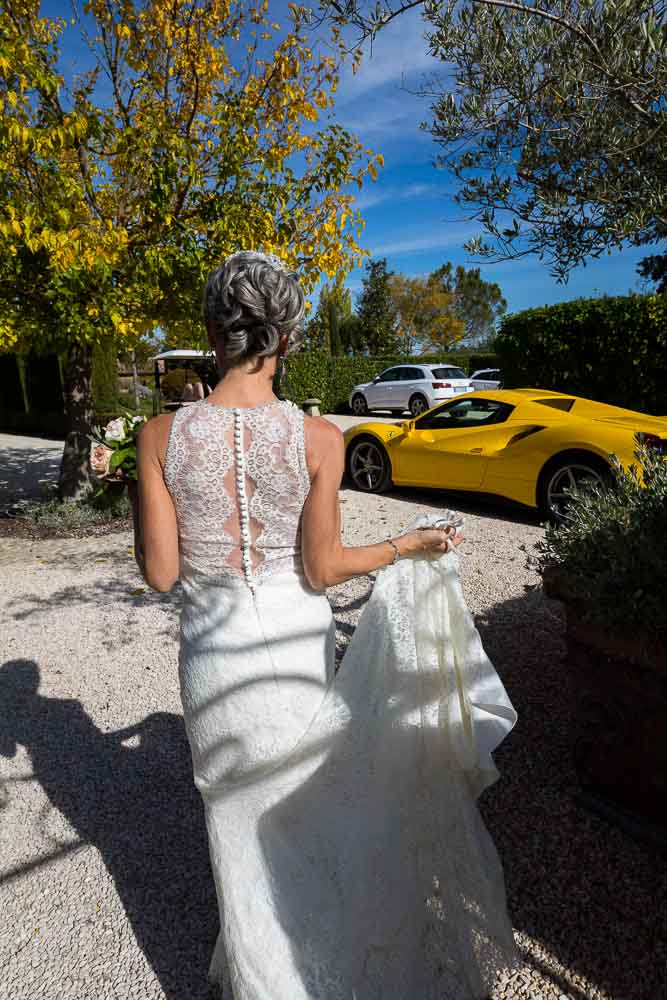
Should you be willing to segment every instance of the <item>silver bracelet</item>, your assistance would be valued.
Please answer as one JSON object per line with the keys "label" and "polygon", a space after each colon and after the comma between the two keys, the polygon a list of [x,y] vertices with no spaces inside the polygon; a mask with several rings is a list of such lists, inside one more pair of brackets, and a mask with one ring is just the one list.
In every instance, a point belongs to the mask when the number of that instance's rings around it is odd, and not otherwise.
{"label": "silver bracelet", "polygon": [[394,550],[394,555],[392,561],[388,565],[393,565],[398,561],[400,557],[400,553],[398,548],[392,540],[388,538],[386,541],[391,545]]}

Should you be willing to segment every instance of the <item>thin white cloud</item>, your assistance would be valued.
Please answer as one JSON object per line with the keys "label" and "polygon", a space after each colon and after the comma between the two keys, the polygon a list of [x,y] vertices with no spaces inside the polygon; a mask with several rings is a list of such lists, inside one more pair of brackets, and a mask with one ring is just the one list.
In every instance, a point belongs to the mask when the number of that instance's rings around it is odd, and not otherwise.
{"label": "thin white cloud", "polygon": [[377,191],[368,190],[355,199],[353,207],[362,211],[388,201],[396,202],[438,195],[442,190],[435,184],[415,183],[403,188],[388,187]]}
{"label": "thin white cloud", "polygon": [[400,256],[428,252],[434,250],[456,246],[462,247],[464,242],[470,237],[472,230],[468,227],[451,227],[445,230],[443,225],[443,231],[430,236],[407,240],[379,244],[369,248],[371,253],[375,257]]}
{"label": "thin white cloud", "polygon": [[[337,94],[337,105],[343,105],[362,96],[391,84],[400,85],[402,76],[414,80],[418,74],[433,72],[443,65],[430,55],[424,35],[425,26],[419,10],[405,12],[379,32],[371,48],[369,41],[363,45],[364,56],[356,74],[352,73],[351,62],[343,68]],[[345,33],[346,42],[351,45],[356,42],[355,34],[351,31]]]}

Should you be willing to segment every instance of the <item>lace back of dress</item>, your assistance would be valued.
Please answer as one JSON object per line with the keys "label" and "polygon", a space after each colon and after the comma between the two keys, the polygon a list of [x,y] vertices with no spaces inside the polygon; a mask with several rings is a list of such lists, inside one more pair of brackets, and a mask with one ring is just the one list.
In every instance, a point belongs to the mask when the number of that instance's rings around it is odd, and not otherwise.
{"label": "lace back of dress", "polygon": [[181,558],[181,578],[219,582],[243,580],[253,590],[264,576],[278,572],[301,571],[300,544],[300,520],[309,485],[305,455],[303,413],[290,402],[278,402],[254,408],[227,409],[203,401],[179,410],[174,419],[165,464],[165,479],[176,508]]}

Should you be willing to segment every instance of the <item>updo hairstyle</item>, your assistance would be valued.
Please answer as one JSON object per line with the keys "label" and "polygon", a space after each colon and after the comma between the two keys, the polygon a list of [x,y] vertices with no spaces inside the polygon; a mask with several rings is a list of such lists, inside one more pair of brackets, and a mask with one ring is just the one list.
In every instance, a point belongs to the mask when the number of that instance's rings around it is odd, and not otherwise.
{"label": "updo hairstyle", "polygon": [[236,366],[251,358],[272,356],[278,352],[280,337],[289,332],[288,352],[298,350],[304,338],[299,326],[305,311],[304,295],[295,274],[289,272],[278,257],[253,251],[239,251],[210,273],[203,295],[202,314],[207,327],[221,347],[225,365]]}

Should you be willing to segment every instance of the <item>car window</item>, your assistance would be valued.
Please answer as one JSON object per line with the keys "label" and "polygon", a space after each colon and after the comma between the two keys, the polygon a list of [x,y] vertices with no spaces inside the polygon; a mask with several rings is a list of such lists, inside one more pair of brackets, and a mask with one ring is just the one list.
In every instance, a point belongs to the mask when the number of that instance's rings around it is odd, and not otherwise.
{"label": "car window", "polygon": [[468,379],[462,369],[454,367],[439,367],[431,369],[433,376],[438,379]]}
{"label": "car window", "polygon": [[379,377],[379,382],[397,381],[400,377],[400,369],[396,368],[392,368],[383,372]]}
{"label": "car window", "polygon": [[436,430],[471,427],[480,427],[485,425],[503,422],[508,418],[513,409],[511,405],[495,400],[475,398],[467,398],[448,403],[429,412],[423,417],[417,420],[415,424],[416,429],[421,430],[429,429]]}
{"label": "car window", "polygon": [[532,401],[542,405],[569,412],[572,408],[574,406],[575,400],[571,398],[559,397],[551,397],[547,398],[539,398]]}
{"label": "car window", "polygon": [[422,370],[414,367],[405,367],[401,369],[401,381],[411,381],[423,379],[424,377]]}

